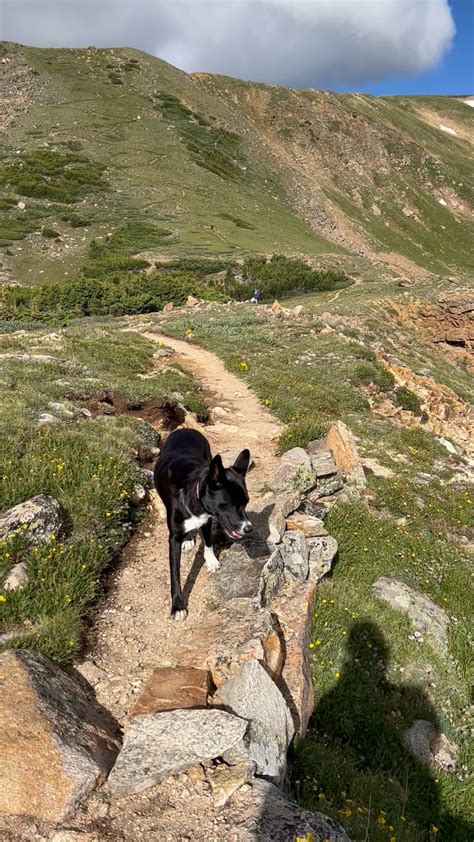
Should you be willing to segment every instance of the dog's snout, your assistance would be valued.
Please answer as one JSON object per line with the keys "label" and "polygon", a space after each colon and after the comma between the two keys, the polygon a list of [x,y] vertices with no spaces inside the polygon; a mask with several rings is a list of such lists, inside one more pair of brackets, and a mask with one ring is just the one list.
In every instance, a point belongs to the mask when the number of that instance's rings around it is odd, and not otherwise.
{"label": "dog's snout", "polygon": [[243,530],[244,534],[250,534],[253,530],[253,526],[248,520],[244,525]]}

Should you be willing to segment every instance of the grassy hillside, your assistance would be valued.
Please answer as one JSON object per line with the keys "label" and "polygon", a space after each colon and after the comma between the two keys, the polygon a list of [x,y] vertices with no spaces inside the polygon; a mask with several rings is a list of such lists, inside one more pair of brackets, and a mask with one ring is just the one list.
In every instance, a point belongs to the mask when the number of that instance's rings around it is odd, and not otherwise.
{"label": "grassy hillside", "polygon": [[[117,49],[57,50],[25,48],[7,44],[2,47],[2,72],[11,94],[7,99],[0,167],[0,242],[3,249],[3,279],[27,284],[71,279],[86,258],[91,240],[104,238],[120,224],[145,221],[161,231],[161,237],[143,241],[141,247],[155,255],[238,255],[257,252],[299,253],[309,255],[347,250],[379,257],[410,272],[414,264],[439,274],[469,270],[473,263],[469,237],[471,174],[468,134],[473,111],[453,98],[382,98],[293,90],[201,74],[191,76],[155,58],[133,50]],[[446,134],[438,125],[450,126],[457,134]]]}

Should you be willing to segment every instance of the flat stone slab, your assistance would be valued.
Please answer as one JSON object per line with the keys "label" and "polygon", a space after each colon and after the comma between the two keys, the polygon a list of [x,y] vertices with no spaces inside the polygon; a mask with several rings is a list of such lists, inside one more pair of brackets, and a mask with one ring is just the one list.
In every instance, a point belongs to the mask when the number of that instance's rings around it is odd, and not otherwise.
{"label": "flat stone slab", "polygon": [[215,709],[178,710],[135,716],[126,732],[123,747],[108,779],[108,789],[114,798],[144,791],[164,779],[199,763],[220,757],[224,752],[243,740],[248,726],[245,720],[224,711]]}
{"label": "flat stone slab", "polygon": [[456,771],[459,752],[457,746],[450,742],[444,734],[440,733],[432,723],[426,720],[415,720],[412,725],[404,734],[405,745],[419,762],[426,766],[452,773]]}
{"label": "flat stone slab", "polygon": [[176,667],[159,667],[154,670],[147,682],[145,687],[128,712],[129,719],[137,715],[154,713],[176,709],[203,708],[207,706],[207,697],[211,690],[211,682],[210,673],[206,670],[178,666]]}
{"label": "flat stone slab", "polygon": [[251,541],[240,544],[234,544],[229,549],[222,552],[220,557],[221,565],[216,574],[213,581],[218,599],[224,602],[230,599],[254,597],[258,595],[261,573],[268,559],[268,549],[264,542]]}
{"label": "flat stone slab", "polygon": [[427,597],[404,583],[390,577],[381,577],[371,586],[375,596],[387,602],[393,609],[405,614],[409,617],[417,631],[430,635],[440,647],[445,648],[448,642],[448,634],[449,618],[444,611]]}
{"label": "flat stone slab", "polygon": [[307,452],[310,458],[312,468],[317,478],[331,475],[337,472],[337,467],[332,454],[327,444],[325,439],[319,439],[310,443],[307,448]]}
{"label": "flat stone slab", "polygon": [[0,812],[18,815],[30,815],[41,820],[59,822],[67,819],[98,783],[106,778],[114,762],[120,746],[118,725],[106,711],[88,697],[80,685],[46,658],[38,653],[25,650],[9,650],[0,655],[0,736],[1,746],[0,779]]}

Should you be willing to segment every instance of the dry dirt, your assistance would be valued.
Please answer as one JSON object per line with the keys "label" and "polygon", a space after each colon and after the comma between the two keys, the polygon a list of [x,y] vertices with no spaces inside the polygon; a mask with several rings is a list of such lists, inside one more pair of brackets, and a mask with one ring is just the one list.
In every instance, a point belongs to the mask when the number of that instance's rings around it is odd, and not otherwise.
{"label": "dry dirt", "polygon": [[[150,517],[138,530],[125,551],[119,568],[112,579],[103,610],[99,612],[95,632],[97,643],[90,657],[105,674],[96,689],[98,699],[122,722],[129,705],[155,666],[179,663],[179,654],[192,646],[192,640],[206,627],[210,636],[214,634],[211,625],[205,623],[216,602],[212,575],[200,568],[202,561],[200,551],[183,556],[182,579],[189,602],[189,616],[185,623],[173,623],[169,617],[168,535],[160,501],[154,496],[151,507]],[[143,333],[146,337],[173,349],[177,355],[175,361],[191,372],[202,389],[209,406],[214,409],[215,423],[202,429],[210,442],[213,453],[249,447],[256,467],[248,474],[248,487],[250,495],[250,513],[263,497],[276,465],[274,453],[275,441],[280,429],[278,423],[260,403],[244,382],[228,372],[213,354],[187,342],[172,339],[153,333]],[[183,425],[200,426],[192,418]]]}

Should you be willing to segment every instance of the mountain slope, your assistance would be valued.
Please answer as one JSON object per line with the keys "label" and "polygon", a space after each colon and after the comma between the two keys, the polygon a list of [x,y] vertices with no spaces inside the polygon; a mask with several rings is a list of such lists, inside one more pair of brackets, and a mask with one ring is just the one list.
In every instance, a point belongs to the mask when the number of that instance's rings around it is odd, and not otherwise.
{"label": "mountain slope", "polygon": [[[2,46],[2,70],[7,95],[0,174],[1,218],[0,237],[5,250],[4,279],[30,283],[69,277],[81,266],[91,239],[104,236],[122,222],[146,219],[161,229],[161,254],[232,254],[279,251],[311,255],[347,250],[416,272],[414,265],[438,273],[467,271],[473,262],[469,239],[471,212],[469,123],[474,117],[467,105],[450,97],[384,98],[287,89],[203,74],[189,75],[153,57],[130,49],[49,50],[6,44]],[[61,190],[43,191],[44,183],[53,181]]]}

